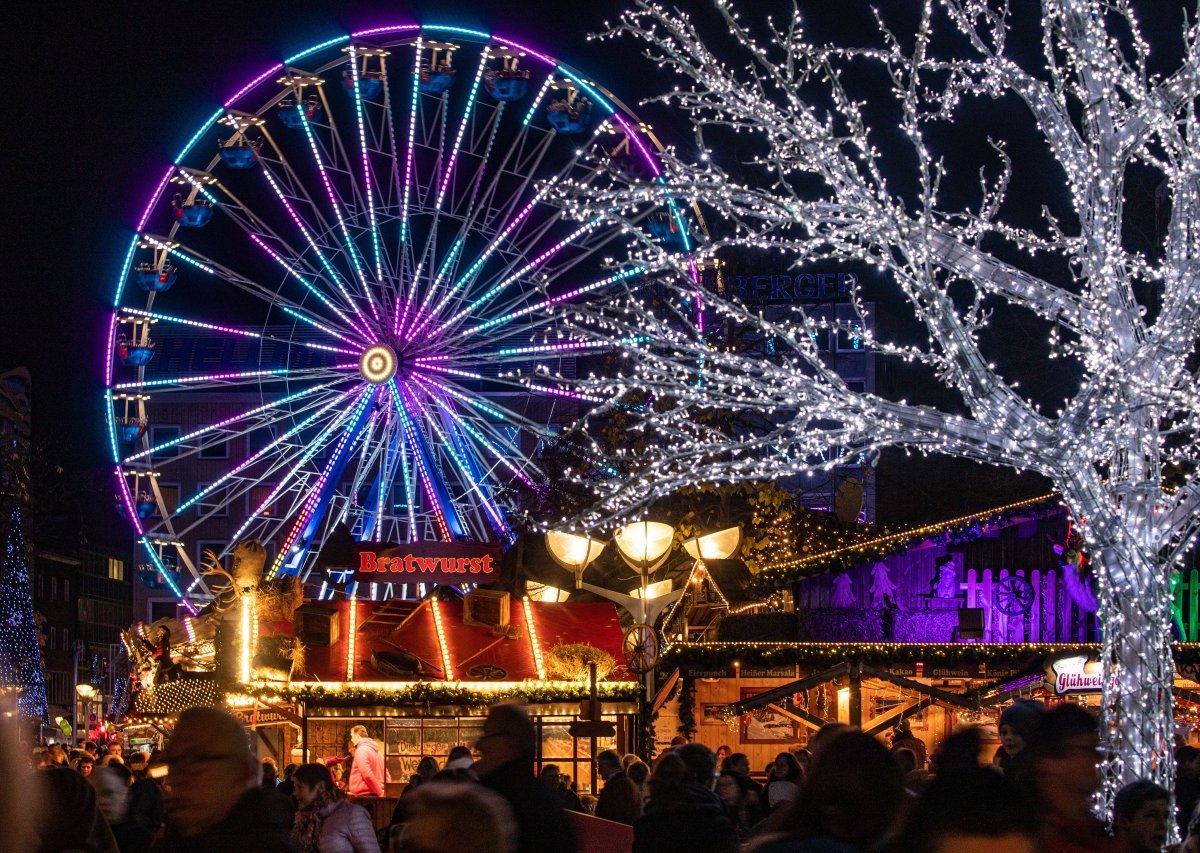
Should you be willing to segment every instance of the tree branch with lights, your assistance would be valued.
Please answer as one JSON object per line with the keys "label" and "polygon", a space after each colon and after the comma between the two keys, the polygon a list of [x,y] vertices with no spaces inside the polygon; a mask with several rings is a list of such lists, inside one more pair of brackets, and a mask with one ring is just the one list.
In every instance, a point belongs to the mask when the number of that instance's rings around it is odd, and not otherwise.
{"label": "tree branch with lights", "polygon": [[[619,375],[576,380],[589,393],[642,401],[630,429],[643,432],[642,450],[617,452],[608,460],[626,475],[592,482],[602,500],[580,522],[599,526],[643,512],[658,498],[691,483],[763,480],[848,465],[886,446],[913,448],[1041,473],[1058,487],[1096,560],[1104,633],[1103,734],[1120,756],[1108,766],[1108,795],[1123,781],[1149,777],[1169,785],[1173,771],[1169,572],[1200,533],[1198,339],[1200,335],[1200,146],[1196,109],[1200,88],[1200,43],[1194,9],[1183,15],[1172,69],[1155,67],[1131,3],[1044,0],[1039,52],[1011,37],[1019,15],[997,0],[926,2],[904,33],[893,32],[881,15],[874,44],[848,47],[818,43],[797,12],[784,23],[744,21],[727,0],[716,0],[715,40],[679,11],[640,1],[609,34],[637,39],[649,59],[684,79],[660,100],[685,113],[695,131],[695,156],[668,152],[663,177],[634,184],[596,181],[563,187],[560,199],[576,217],[602,217],[629,229],[657,289],[652,301],[632,287],[598,308],[563,307],[580,336],[623,342]],[[822,317],[800,305],[772,314],[697,288],[694,269],[733,245],[786,253],[800,265],[830,260],[871,266],[886,289],[873,294],[862,276],[849,294],[854,319]],[[942,409],[850,390],[814,340],[838,332],[857,336],[879,358],[921,366],[961,403]],[[1023,345],[994,324],[998,306],[1045,334],[1049,367],[1068,366],[1074,386],[1052,413],[1001,367]],[[988,138],[974,180],[950,179],[944,150],[953,150],[963,110],[985,102],[1016,113],[1009,138]],[[659,244],[640,226],[665,195],[703,212],[714,232],[688,257]],[[1022,126],[1040,147],[1056,186],[1034,185],[1041,216],[1016,215],[1032,199],[1008,151]],[[1149,243],[1131,238],[1130,177],[1153,182],[1165,221]],[[870,314],[881,293],[923,331],[921,343],[879,332]],[[723,345],[717,330],[731,324],[751,327],[772,341],[772,353]],[[765,414],[760,430],[729,429],[711,413]],[[725,162],[731,139],[754,153],[749,163]]]}

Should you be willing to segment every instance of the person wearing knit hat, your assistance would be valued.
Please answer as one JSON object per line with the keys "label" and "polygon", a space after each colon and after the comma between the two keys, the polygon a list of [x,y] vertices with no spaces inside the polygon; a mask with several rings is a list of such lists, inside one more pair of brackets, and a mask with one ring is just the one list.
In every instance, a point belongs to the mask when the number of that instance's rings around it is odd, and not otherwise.
{"label": "person wearing knit hat", "polygon": [[1023,749],[1045,712],[1045,705],[1041,701],[1029,699],[1017,699],[1001,713],[998,724],[1001,745],[992,762],[1003,771],[1009,762]]}

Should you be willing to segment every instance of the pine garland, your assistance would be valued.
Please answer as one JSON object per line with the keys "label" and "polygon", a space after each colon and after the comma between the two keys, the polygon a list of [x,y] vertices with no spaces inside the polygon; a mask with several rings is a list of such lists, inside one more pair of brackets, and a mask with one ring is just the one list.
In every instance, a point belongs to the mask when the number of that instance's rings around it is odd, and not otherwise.
{"label": "pine garland", "polygon": [[[392,706],[455,706],[483,708],[500,701],[515,700],[533,704],[580,701],[590,696],[587,684],[565,684],[549,686],[515,686],[494,691],[484,691],[448,686],[434,682],[417,682],[399,689],[388,689],[348,687],[329,689],[319,686],[284,687],[241,685],[237,691],[257,698],[288,702],[300,701],[310,706],[329,707]],[[629,682],[598,683],[598,694],[601,701],[620,702],[636,702],[640,692],[637,684]]]}

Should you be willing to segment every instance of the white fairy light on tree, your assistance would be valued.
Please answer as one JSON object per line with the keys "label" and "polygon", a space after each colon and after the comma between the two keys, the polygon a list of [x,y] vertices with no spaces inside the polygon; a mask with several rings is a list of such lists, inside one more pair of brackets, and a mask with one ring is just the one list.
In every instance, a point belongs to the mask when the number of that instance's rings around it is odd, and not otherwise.
{"label": "white fairy light on tree", "polygon": [[[566,307],[580,335],[621,342],[621,378],[585,378],[576,384],[592,392],[653,399],[633,428],[645,432],[647,451],[614,454],[630,476],[598,483],[603,502],[581,522],[599,526],[628,516],[686,484],[759,480],[834,468],[889,445],[913,448],[1041,473],[1057,484],[1095,558],[1104,630],[1103,734],[1118,757],[1107,766],[1106,802],[1119,784],[1138,778],[1173,781],[1169,573],[1200,533],[1198,339],[1200,332],[1200,48],[1194,8],[1184,14],[1179,63],[1168,73],[1155,73],[1131,3],[1045,0],[1041,17],[1042,51],[1031,61],[1007,43],[1014,17],[1000,0],[926,0],[913,32],[897,37],[880,21],[880,46],[847,49],[816,43],[798,15],[760,41],[725,0],[716,6],[745,63],[740,68],[708,47],[687,15],[641,1],[610,34],[631,34],[660,66],[682,75],[686,83],[662,99],[688,114],[700,153],[691,159],[669,153],[665,178],[657,182],[572,185],[560,197],[574,216],[614,218],[639,235],[641,214],[668,194],[728,226],[733,236],[700,247],[701,258],[733,244],[789,253],[802,264],[824,259],[870,263],[896,287],[929,339],[923,346],[890,339],[873,327],[861,284],[850,294],[856,321],[813,318],[801,306],[783,321],[705,292],[706,323],[631,296],[599,308]],[[1039,188],[1047,202],[1039,225],[1020,224],[1010,215],[1013,168],[1002,139],[994,142],[971,207],[951,207],[946,164],[930,140],[953,130],[963,103],[990,100],[1022,105],[1056,170],[1060,186]],[[852,391],[823,359],[811,335],[817,331],[854,333],[880,357],[922,364],[963,400],[960,413]],[[1078,383],[1059,411],[1044,412],[984,354],[997,344],[991,309],[1004,302],[1037,319],[1047,329],[1049,357],[1071,364]],[[1166,223],[1149,249],[1130,247],[1125,180],[1133,168],[1157,181]],[[885,73],[895,125],[871,124],[883,110],[851,94],[850,77],[871,66]],[[772,357],[714,346],[703,330],[723,323],[752,328],[775,343]],[[763,180],[732,177],[716,139],[732,129],[761,147],[753,167]],[[647,269],[687,271],[684,259],[641,237]],[[711,413],[757,416],[769,426],[744,432],[712,425]],[[677,304],[696,286],[664,283]],[[913,178],[911,194],[890,185],[901,172]],[[999,353],[1023,344],[998,336]],[[1052,215],[1051,199],[1070,214]]]}

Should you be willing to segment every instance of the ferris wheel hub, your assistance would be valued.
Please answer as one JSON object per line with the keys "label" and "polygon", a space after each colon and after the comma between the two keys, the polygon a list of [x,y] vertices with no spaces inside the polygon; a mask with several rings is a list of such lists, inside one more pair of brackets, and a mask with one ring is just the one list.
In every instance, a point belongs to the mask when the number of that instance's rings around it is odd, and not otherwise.
{"label": "ferris wheel hub", "polygon": [[360,359],[360,373],[367,382],[374,384],[383,384],[389,381],[397,372],[398,362],[395,351],[389,346],[385,344],[377,344],[364,351]]}

